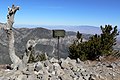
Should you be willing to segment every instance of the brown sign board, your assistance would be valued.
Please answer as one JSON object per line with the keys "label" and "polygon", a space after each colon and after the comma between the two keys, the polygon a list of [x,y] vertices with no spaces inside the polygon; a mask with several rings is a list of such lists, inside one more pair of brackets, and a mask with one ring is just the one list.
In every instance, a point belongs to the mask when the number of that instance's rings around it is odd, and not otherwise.
{"label": "brown sign board", "polygon": [[65,30],[52,30],[53,32],[53,37],[55,38],[60,37],[64,37],[65,35]]}

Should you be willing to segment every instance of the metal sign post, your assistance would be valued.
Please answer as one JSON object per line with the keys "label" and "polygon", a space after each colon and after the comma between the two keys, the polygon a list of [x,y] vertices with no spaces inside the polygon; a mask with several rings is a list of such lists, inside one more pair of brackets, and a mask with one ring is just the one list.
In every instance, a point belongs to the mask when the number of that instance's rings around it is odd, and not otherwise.
{"label": "metal sign post", "polygon": [[52,30],[53,32],[53,38],[58,38],[58,42],[57,46],[58,50],[57,54],[58,56],[58,62],[60,58],[59,47],[59,41],[60,37],[64,37],[65,35],[65,30]]}
{"label": "metal sign post", "polygon": [[58,35],[58,46],[57,44],[58,52],[58,61],[60,59],[59,48],[59,39],[60,37]]}

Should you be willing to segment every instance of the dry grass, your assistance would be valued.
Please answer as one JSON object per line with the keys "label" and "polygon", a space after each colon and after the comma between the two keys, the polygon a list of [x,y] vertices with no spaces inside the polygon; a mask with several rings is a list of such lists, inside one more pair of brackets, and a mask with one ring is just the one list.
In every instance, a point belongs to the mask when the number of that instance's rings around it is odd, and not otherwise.
{"label": "dry grass", "polygon": [[120,61],[120,58],[117,58],[110,55],[111,56],[103,57],[105,58],[101,59],[101,62],[111,62],[112,63],[113,62]]}
{"label": "dry grass", "polygon": [[103,58],[99,61],[97,60],[92,61],[90,60],[84,61],[85,64],[89,66],[93,66],[97,64],[98,62],[107,63],[112,64],[110,63],[116,62],[120,62],[120,58],[117,58],[112,56],[108,56]]}

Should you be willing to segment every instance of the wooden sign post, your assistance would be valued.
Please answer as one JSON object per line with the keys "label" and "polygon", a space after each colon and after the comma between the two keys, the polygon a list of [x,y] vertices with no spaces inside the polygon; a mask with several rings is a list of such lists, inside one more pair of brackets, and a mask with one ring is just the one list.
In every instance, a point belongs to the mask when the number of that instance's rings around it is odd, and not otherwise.
{"label": "wooden sign post", "polygon": [[65,35],[65,30],[52,30],[53,32],[53,38],[57,38],[58,40],[58,44],[57,45],[58,51],[57,56],[58,54],[58,61],[60,59],[59,48],[59,41],[60,37],[63,37],[64,39]]}

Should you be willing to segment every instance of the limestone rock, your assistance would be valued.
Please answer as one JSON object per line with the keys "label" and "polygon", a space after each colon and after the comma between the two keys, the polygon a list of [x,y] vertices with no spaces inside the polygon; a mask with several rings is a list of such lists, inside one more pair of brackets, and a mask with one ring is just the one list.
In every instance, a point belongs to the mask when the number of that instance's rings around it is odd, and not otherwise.
{"label": "limestone rock", "polygon": [[[117,62],[110,63],[102,62],[98,62],[94,65],[88,64],[85,62],[81,62],[83,61],[76,62],[76,60],[71,60],[70,58],[64,59],[60,59],[61,63],[59,63],[58,64],[57,59],[53,58],[52,59],[41,62],[31,63],[27,64],[27,69],[19,70],[1,70],[0,73],[0,80],[119,80],[120,78],[120,69],[118,65],[119,62],[115,63]],[[111,65],[112,67],[112,68],[110,67]],[[90,61],[89,62],[90,64]]]}
{"label": "limestone rock", "polygon": [[50,66],[51,64],[49,60],[45,60],[47,61],[44,61],[44,67]]}
{"label": "limestone rock", "polygon": [[27,75],[19,75],[17,79],[15,80],[27,80]]}
{"label": "limestone rock", "polygon": [[38,71],[42,69],[43,69],[43,65],[40,61],[36,63],[35,64],[35,69],[33,70]]}
{"label": "limestone rock", "polygon": [[27,65],[27,70],[30,71],[34,71],[34,70],[35,67],[33,63]]}
{"label": "limestone rock", "polygon": [[35,74],[31,74],[33,75],[29,75],[27,79],[28,80],[39,80]]}
{"label": "limestone rock", "polygon": [[69,61],[62,61],[61,66],[63,69],[70,69],[68,62]]}
{"label": "limestone rock", "polygon": [[67,74],[63,74],[65,75],[60,76],[61,80],[73,80],[72,77]]}
{"label": "limestone rock", "polygon": [[58,63],[58,60],[53,57],[53,58],[50,59],[50,62],[53,63]]}

